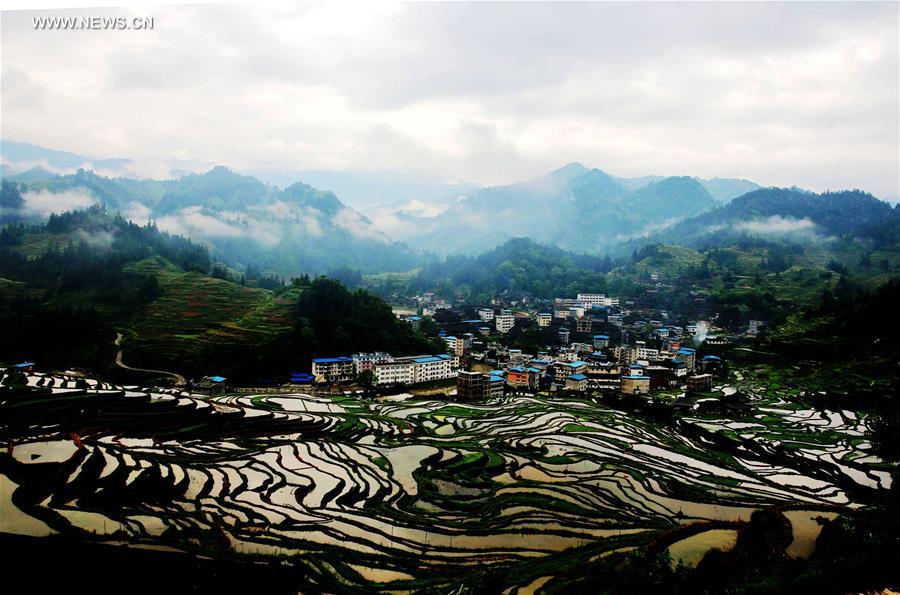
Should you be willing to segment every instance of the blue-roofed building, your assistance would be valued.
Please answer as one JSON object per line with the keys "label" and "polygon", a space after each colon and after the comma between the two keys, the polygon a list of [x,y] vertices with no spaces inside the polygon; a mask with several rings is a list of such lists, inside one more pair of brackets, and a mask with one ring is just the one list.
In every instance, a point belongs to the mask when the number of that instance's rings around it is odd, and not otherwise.
{"label": "blue-roofed building", "polygon": [[684,362],[689,372],[693,372],[696,366],[696,350],[689,348],[683,347],[678,349],[675,355],[674,360]]}
{"label": "blue-roofed building", "polygon": [[565,382],[565,389],[580,392],[587,390],[587,376],[583,374],[572,374],[567,376]]}
{"label": "blue-roofed building", "polygon": [[192,388],[198,392],[213,394],[220,394],[225,392],[226,388],[226,378],[218,375],[211,376],[204,376],[198,383],[194,384]]}
{"label": "blue-roofed building", "polygon": [[317,383],[334,383],[349,382],[355,379],[356,375],[355,368],[355,363],[352,357],[340,356],[338,357],[328,357],[314,358],[312,362],[312,373]]}
{"label": "blue-roofed building", "polygon": [[23,362],[14,365],[13,367],[20,371],[25,372],[31,372],[36,364],[33,362]]}
{"label": "blue-roofed building", "polygon": [[308,373],[302,372],[292,372],[290,375],[290,384],[311,384],[315,379],[313,375]]}
{"label": "blue-roofed building", "polygon": [[700,363],[702,368],[704,371],[713,372],[718,370],[722,368],[723,364],[721,357],[714,355],[703,355]]}

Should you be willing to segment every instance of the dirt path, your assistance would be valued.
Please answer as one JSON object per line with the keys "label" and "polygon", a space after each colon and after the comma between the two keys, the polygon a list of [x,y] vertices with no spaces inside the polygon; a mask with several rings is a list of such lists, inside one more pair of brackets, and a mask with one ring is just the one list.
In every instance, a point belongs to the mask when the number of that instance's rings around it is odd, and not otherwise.
{"label": "dirt path", "polygon": [[[132,367],[124,364],[122,360],[123,356],[123,350],[120,348],[117,353],[115,362],[117,366],[127,370],[157,374],[168,376],[174,378],[175,382],[175,386],[183,386],[187,383],[185,377],[177,373],[160,370],[146,369]],[[123,336],[121,333],[117,333],[115,343],[116,347],[120,347]]]}

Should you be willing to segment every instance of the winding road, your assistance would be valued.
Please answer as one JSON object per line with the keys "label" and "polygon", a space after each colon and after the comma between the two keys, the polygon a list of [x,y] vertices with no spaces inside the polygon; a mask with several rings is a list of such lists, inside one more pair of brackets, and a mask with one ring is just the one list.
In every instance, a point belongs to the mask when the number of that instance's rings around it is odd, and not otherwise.
{"label": "winding road", "polygon": [[123,351],[120,346],[124,335],[118,332],[115,341],[115,345],[120,348],[117,353],[115,361],[116,365],[124,369],[132,371],[151,373],[168,376],[174,378],[175,382],[175,386],[183,386],[187,383],[185,377],[177,373],[167,371],[150,369],[137,368],[129,366],[123,363]]}

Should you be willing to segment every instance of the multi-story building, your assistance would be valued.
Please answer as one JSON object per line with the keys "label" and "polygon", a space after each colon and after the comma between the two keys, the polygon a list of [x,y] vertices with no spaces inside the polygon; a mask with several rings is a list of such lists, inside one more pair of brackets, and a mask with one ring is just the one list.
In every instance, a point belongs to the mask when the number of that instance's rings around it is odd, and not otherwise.
{"label": "multi-story building", "polygon": [[576,332],[581,333],[591,333],[592,329],[592,320],[588,317],[581,317],[576,320]]}
{"label": "multi-story building", "polygon": [[651,377],[640,375],[629,375],[622,378],[621,390],[625,394],[637,395],[640,394],[648,394],[650,391],[650,385]]}
{"label": "multi-story building", "polygon": [[485,322],[488,322],[494,319],[495,314],[493,309],[482,308],[477,311],[480,319]]}
{"label": "multi-story building", "polygon": [[364,371],[374,369],[374,366],[379,363],[385,363],[393,360],[393,357],[389,353],[383,352],[375,352],[371,353],[358,353],[353,355],[354,369],[357,376]]}
{"label": "multi-story building", "polygon": [[448,353],[456,357],[460,357],[464,354],[465,346],[465,340],[454,336],[447,336],[443,339],[447,345]]}
{"label": "multi-story building", "polygon": [[607,321],[611,324],[615,326],[622,327],[624,323],[622,314],[608,314]]}
{"label": "multi-story building", "polygon": [[415,381],[415,364],[408,358],[396,358],[393,361],[375,365],[374,370],[376,378],[376,384],[382,386],[400,384],[413,384]]}
{"label": "multi-story building", "polygon": [[453,377],[458,366],[458,359],[446,354],[426,355],[395,358],[391,361],[375,365],[374,370],[376,377],[376,384],[381,385],[404,384],[414,384],[448,379]]}
{"label": "multi-story building", "polygon": [[692,373],[695,368],[696,358],[696,351],[690,348],[682,347],[676,352],[674,360],[684,362],[688,371]]}
{"label": "multi-story building", "polygon": [[608,335],[593,335],[593,346],[595,350],[598,350],[607,348],[609,344],[609,339],[610,339]]}
{"label": "multi-story building", "polygon": [[659,357],[659,353],[658,349],[650,348],[642,345],[636,347],[634,351],[634,357],[636,361],[656,361]]}
{"label": "multi-story building", "polygon": [[712,382],[712,375],[707,373],[705,374],[701,374],[688,377],[686,382],[687,390],[691,392],[707,392],[711,390]]}
{"label": "multi-story building", "polygon": [[459,371],[457,378],[457,399],[465,401],[481,400],[503,396],[504,392],[504,379],[500,376],[484,374],[477,372]]}
{"label": "multi-story building", "polygon": [[558,379],[562,378],[563,379],[573,374],[586,374],[588,369],[588,362],[580,361],[567,362],[561,361],[557,361],[554,365],[554,377]]}
{"label": "multi-story building", "polygon": [[415,383],[421,383],[452,378],[454,375],[453,358],[446,354],[441,354],[432,356],[420,356],[412,359],[415,365],[414,380]]}
{"label": "multi-story building", "polygon": [[312,374],[315,378],[317,382],[345,382],[353,380],[356,375],[354,359],[350,357],[343,357],[337,357],[315,358],[312,362]]}
{"label": "multi-story building", "polygon": [[560,342],[564,345],[568,345],[570,340],[570,333],[569,329],[565,327],[561,327],[558,332],[558,337]]}
{"label": "multi-story building", "polygon": [[495,316],[495,326],[497,331],[501,333],[506,333],[510,331],[515,324],[515,316],[512,314],[507,314],[506,313]]}
{"label": "multi-story building", "polygon": [[578,293],[575,301],[584,305],[589,308],[595,306],[602,306],[604,307],[619,306],[619,299],[617,298],[608,297],[604,294],[582,293]]}
{"label": "multi-story building", "polygon": [[550,327],[552,320],[552,313],[538,313],[536,316],[538,327]]}
{"label": "multi-story building", "polygon": [[565,381],[565,389],[580,392],[584,392],[587,388],[587,377],[583,374],[570,374]]}

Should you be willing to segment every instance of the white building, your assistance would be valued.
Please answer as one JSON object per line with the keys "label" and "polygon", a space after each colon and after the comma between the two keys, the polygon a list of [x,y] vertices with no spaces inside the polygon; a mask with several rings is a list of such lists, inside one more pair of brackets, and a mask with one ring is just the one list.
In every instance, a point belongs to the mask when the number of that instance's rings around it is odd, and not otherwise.
{"label": "white building", "polygon": [[350,357],[342,356],[340,357],[316,358],[312,360],[312,374],[315,378],[315,382],[346,382],[354,379],[356,374],[354,360]]}
{"label": "white building", "polygon": [[608,297],[604,294],[582,293],[578,293],[575,301],[583,305],[587,308],[590,308],[595,306],[604,307],[619,306],[619,299],[617,298]]}
{"label": "white building", "polygon": [[465,343],[464,339],[453,336],[447,336],[443,338],[447,346],[448,353],[456,357],[462,356],[465,348]]}
{"label": "white building", "polygon": [[478,315],[481,320],[487,322],[493,320],[495,315],[494,311],[491,309],[481,308],[483,309],[478,309]]}
{"label": "white building", "polygon": [[455,377],[459,362],[458,358],[453,357],[447,354],[426,355],[396,358],[392,361],[381,364],[377,364],[374,368],[376,379],[376,384],[380,385],[403,384],[414,384],[447,379]]}
{"label": "white building", "polygon": [[375,365],[374,369],[375,375],[375,380],[377,385],[411,384],[415,383],[415,364],[407,358],[399,358],[389,362]]}
{"label": "white building", "polygon": [[414,383],[420,383],[446,379],[455,377],[455,369],[453,365],[453,358],[446,354],[431,356],[422,356],[413,358],[414,368]]}
{"label": "white building", "polygon": [[500,314],[495,317],[495,326],[497,331],[501,333],[506,333],[514,327],[515,323],[515,316],[511,314]]}
{"label": "white building", "polygon": [[538,327],[547,327],[551,325],[552,319],[552,313],[538,313],[536,316]]}
{"label": "white building", "polygon": [[389,362],[393,360],[393,358],[389,353],[383,352],[374,352],[372,353],[358,353],[353,355],[352,357],[354,364],[355,372],[357,376],[364,371],[373,369],[376,364]]}

